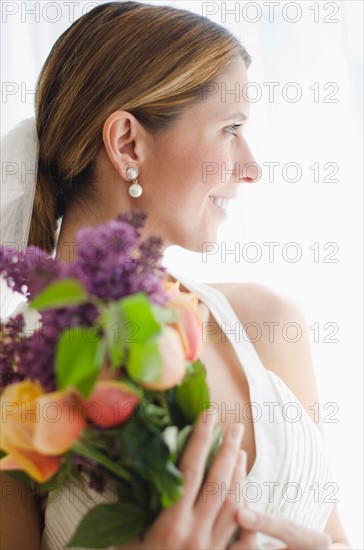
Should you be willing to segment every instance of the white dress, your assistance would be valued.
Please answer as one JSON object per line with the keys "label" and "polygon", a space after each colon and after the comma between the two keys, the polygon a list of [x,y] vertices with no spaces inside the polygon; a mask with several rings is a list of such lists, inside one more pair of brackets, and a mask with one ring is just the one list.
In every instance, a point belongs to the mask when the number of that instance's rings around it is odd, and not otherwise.
{"label": "white dress", "polygon": [[[335,501],[336,484],[332,475],[326,444],[319,430],[293,393],[279,377],[265,368],[230,304],[223,294],[211,286],[174,275],[189,290],[193,292],[206,304],[234,347],[249,385],[251,407],[254,418],[254,428],[256,451],[256,460],[242,487],[243,496],[249,503],[251,508],[293,520],[304,526],[323,531]],[[90,490],[85,493],[74,484],[47,503],[41,549],[46,550],[62,550],[82,517],[95,503],[112,502],[117,498],[111,487],[102,495]],[[275,540],[258,533],[258,543]],[[240,341],[234,334],[238,326],[241,334]]]}

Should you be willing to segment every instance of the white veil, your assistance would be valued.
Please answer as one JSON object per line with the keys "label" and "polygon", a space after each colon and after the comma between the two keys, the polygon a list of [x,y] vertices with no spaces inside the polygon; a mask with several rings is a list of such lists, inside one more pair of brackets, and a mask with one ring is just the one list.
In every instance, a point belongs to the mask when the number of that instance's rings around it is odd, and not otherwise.
{"label": "white veil", "polygon": [[[10,254],[26,248],[28,240],[37,177],[38,155],[39,146],[35,118],[33,117],[22,121],[11,130],[1,141],[1,166],[2,172],[0,202],[0,244],[6,248],[6,253]],[[10,290],[4,281],[0,277],[0,296],[1,300],[0,317],[3,322],[16,311],[23,309],[25,298],[19,293]]]}

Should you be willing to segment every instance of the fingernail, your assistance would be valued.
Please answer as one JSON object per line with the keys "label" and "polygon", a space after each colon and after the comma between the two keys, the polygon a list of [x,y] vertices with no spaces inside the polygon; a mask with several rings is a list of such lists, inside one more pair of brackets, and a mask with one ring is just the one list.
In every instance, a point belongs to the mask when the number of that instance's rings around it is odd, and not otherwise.
{"label": "fingernail", "polygon": [[257,517],[256,513],[251,510],[246,508],[243,508],[239,510],[239,515],[241,519],[247,523],[253,523],[256,521]]}

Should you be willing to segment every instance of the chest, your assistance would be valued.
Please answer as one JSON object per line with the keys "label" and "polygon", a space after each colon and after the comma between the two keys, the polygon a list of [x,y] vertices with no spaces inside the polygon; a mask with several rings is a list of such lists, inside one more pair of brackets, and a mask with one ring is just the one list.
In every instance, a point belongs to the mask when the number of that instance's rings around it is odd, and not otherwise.
{"label": "chest", "polygon": [[[251,421],[252,415],[250,404],[249,386],[242,366],[230,341],[218,327],[218,333],[208,338],[201,351],[200,357],[206,369],[211,403],[218,416],[218,423],[224,431],[228,424],[240,422],[245,427],[241,448],[247,452],[247,473],[249,473],[254,463],[256,456],[256,452],[254,428],[255,424]],[[217,324],[210,314],[209,322]]]}

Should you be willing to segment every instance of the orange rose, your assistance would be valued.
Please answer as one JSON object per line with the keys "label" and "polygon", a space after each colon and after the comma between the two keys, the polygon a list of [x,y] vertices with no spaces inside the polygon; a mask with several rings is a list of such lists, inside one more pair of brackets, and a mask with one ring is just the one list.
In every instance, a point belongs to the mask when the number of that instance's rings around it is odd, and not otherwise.
{"label": "orange rose", "polygon": [[182,340],[185,352],[185,356],[187,360],[194,361],[198,358],[202,347],[202,325],[203,321],[198,306],[198,299],[196,295],[190,292],[189,293],[181,292],[179,288],[180,281],[173,282],[164,281],[165,291],[169,299],[165,307],[170,307],[176,311],[180,318],[180,322],[172,325],[178,330]]}
{"label": "orange rose", "polygon": [[[61,429],[47,418],[47,414],[52,412],[41,408],[40,399],[44,393],[42,386],[37,382],[26,380],[12,384],[5,388],[0,399],[2,417],[1,422],[0,447],[8,454],[0,460],[0,470],[18,469],[26,471],[31,477],[41,483],[56,473],[60,466],[60,458],[56,456],[49,456],[49,454],[59,455],[59,448],[67,448],[73,441],[83,427],[85,421],[77,415],[75,423],[71,424],[71,430],[68,423],[63,423]],[[45,440],[42,432],[51,433],[53,428],[57,434],[56,439],[57,445],[56,452],[51,454],[53,439],[45,444],[47,448],[42,447]]]}
{"label": "orange rose", "polygon": [[61,465],[60,456],[69,450],[86,425],[88,419],[101,427],[111,427],[125,421],[132,413],[139,399],[123,382],[106,380],[97,382],[89,398],[85,401],[77,390],[72,387],[46,394],[39,382],[24,381],[7,386],[0,397],[1,419],[0,448],[8,454],[0,460],[0,470],[23,470],[39,482],[44,482],[55,474]]}

